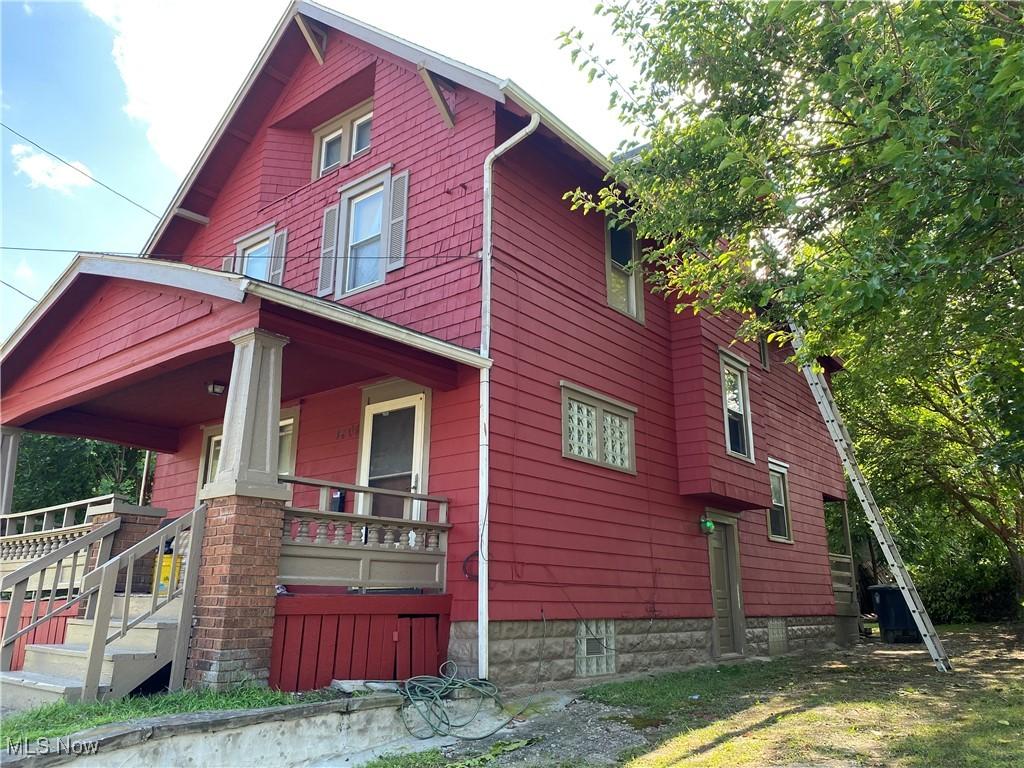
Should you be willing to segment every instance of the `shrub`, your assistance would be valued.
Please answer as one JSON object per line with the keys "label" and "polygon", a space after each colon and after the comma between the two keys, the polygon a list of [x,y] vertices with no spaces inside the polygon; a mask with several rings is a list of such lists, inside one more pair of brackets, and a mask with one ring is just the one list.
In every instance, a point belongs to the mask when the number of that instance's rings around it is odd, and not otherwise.
{"label": "shrub", "polygon": [[968,623],[976,621],[995,621],[1015,618],[1019,608],[1016,604],[1015,590],[1012,574],[1007,564],[990,560],[955,559],[928,567],[911,567],[911,572],[929,615],[935,623]]}

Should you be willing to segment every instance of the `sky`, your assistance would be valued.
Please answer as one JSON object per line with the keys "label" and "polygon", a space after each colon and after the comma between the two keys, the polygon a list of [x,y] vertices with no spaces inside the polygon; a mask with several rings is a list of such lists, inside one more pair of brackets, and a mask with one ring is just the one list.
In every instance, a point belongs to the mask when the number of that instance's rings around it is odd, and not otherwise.
{"label": "sky", "polygon": [[[3,124],[0,181],[0,279],[32,298],[40,299],[74,256],[59,250],[139,252],[158,220],[150,211],[161,215],[287,6],[285,0],[83,0],[79,2],[0,0],[0,112]],[[510,5],[470,0],[377,0],[373,3],[344,0],[320,0],[325,5],[502,78],[511,78],[602,152],[611,152],[628,134],[608,108],[607,86],[587,83],[555,38],[573,25],[583,29],[604,57],[626,58],[604,20],[593,15],[595,0],[524,0]],[[0,339],[8,337],[35,303],[8,286],[0,285]],[[134,201],[133,205],[32,145],[32,141]],[[53,252],[14,249],[57,249]]]}

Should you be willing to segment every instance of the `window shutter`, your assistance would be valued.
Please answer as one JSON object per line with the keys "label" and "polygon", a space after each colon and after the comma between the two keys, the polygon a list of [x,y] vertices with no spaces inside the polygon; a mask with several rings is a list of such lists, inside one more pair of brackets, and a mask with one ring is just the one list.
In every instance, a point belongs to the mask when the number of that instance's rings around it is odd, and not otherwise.
{"label": "window shutter", "polygon": [[317,285],[317,295],[322,296],[329,294],[333,291],[336,264],[339,206],[335,205],[324,210],[319,273]]}
{"label": "window shutter", "polygon": [[403,267],[406,247],[406,229],[409,177],[409,171],[405,171],[392,177],[391,184],[389,234],[386,268],[389,271]]}
{"label": "window shutter", "polygon": [[286,250],[287,230],[284,230],[275,234],[273,242],[272,255],[269,272],[269,282],[279,285],[282,285],[284,271]]}
{"label": "window shutter", "polygon": [[234,255],[223,258],[222,264],[221,271],[228,272],[234,272],[234,267],[235,257]]}

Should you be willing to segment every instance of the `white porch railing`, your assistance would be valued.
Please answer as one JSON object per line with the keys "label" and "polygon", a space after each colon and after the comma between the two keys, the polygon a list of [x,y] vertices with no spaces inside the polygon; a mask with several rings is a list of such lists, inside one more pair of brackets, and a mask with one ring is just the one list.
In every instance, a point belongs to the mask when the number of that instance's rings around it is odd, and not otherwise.
{"label": "white porch railing", "polygon": [[[286,585],[342,586],[369,589],[397,589],[408,588],[444,591],[448,524],[448,499],[444,497],[370,487],[303,477],[281,476],[281,482],[320,488],[318,509],[285,507],[279,582]],[[373,509],[373,498],[402,499],[402,518],[327,510],[330,490],[340,491],[353,498],[352,509]]]}

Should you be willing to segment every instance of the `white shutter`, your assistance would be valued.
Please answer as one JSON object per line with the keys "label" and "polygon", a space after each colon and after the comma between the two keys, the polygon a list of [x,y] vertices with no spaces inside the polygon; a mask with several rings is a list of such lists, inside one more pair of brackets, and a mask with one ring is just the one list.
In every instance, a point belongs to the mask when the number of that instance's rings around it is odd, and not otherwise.
{"label": "white shutter", "polygon": [[275,234],[273,241],[271,262],[269,272],[269,282],[279,285],[282,285],[284,271],[286,250],[287,230],[284,230]]}
{"label": "white shutter", "polygon": [[234,272],[234,267],[235,257],[234,255],[223,258],[222,264],[221,271],[228,272]]}
{"label": "white shutter", "polygon": [[391,184],[389,230],[386,270],[390,271],[404,266],[404,262],[406,246],[406,232],[409,174],[408,170],[392,177]]}
{"label": "white shutter", "polygon": [[337,245],[339,206],[335,205],[324,209],[320,259],[319,275],[317,285],[317,296],[329,295],[334,289],[334,282],[337,259]]}

